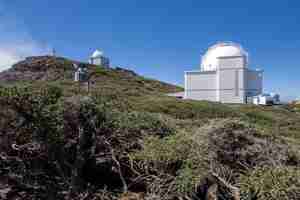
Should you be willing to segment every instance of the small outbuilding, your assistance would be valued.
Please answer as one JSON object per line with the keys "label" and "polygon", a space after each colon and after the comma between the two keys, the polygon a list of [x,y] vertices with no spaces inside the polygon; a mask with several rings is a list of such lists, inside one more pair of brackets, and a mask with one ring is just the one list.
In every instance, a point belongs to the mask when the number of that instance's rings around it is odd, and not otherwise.
{"label": "small outbuilding", "polygon": [[253,97],[252,102],[253,104],[258,105],[275,105],[280,104],[280,98],[279,94],[275,94],[271,93],[272,94],[265,94],[267,93],[263,94]]}
{"label": "small outbuilding", "polygon": [[88,78],[88,73],[87,66],[83,64],[78,64],[80,65],[74,64],[73,65],[73,66],[75,70],[74,77],[74,81],[77,82],[85,82],[89,80],[87,80]]}

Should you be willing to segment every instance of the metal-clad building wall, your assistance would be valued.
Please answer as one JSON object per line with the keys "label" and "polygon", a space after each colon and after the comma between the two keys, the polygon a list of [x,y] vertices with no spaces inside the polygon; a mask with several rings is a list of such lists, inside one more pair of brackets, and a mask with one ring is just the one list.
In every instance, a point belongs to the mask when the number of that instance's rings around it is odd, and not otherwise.
{"label": "metal-clad building wall", "polygon": [[260,94],[262,94],[263,82],[263,71],[259,71],[251,70],[247,69],[246,74],[247,79],[246,80],[246,89],[247,87],[246,95],[249,96],[256,96]]}
{"label": "metal-clad building wall", "polygon": [[246,66],[247,65],[246,58],[242,56],[236,56],[234,57],[222,57],[218,58],[218,66],[216,71],[194,71],[185,73],[185,98],[190,99],[201,100],[218,101],[224,103],[246,103],[247,97],[258,95],[262,93],[263,80],[263,76],[262,71],[256,71],[247,69]]}
{"label": "metal-clad building wall", "polygon": [[216,83],[216,73],[215,71],[209,72],[193,71],[195,72],[186,72],[185,75],[185,98],[190,99],[201,100],[216,101],[217,92]]}
{"label": "metal-clad building wall", "polygon": [[246,68],[246,58],[243,56],[236,56],[234,57],[219,57],[218,60],[218,68],[221,70],[236,68]]}
{"label": "metal-clad building wall", "polygon": [[216,89],[216,72],[214,71],[208,72],[195,71],[191,72],[186,72],[187,80],[187,89],[190,90],[199,90]]}
{"label": "metal-clad building wall", "polygon": [[207,91],[201,90],[195,90],[191,91],[187,90],[186,89],[185,94],[184,98],[186,99],[201,100],[213,101],[217,101],[217,96],[216,98],[217,92],[216,90],[205,90]]}
{"label": "metal-clad building wall", "polygon": [[244,69],[229,69],[227,70],[219,70],[217,74],[219,86],[218,87],[219,93],[218,98],[219,96],[218,101],[222,102],[223,103],[243,103],[245,102],[245,98],[244,77]]}
{"label": "metal-clad building wall", "polygon": [[218,101],[222,102],[223,103],[244,103],[245,101],[245,66],[245,58],[243,57],[227,57],[225,58],[219,58],[219,61],[217,73],[217,79],[219,93],[218,97]]}
{"label": "metal-clad building wall", "polygon": [[110,64],[110,62],[109,58],[102,56],[94,58],[90,58],[90,64],[98,65],[104,67],[109,68]]}

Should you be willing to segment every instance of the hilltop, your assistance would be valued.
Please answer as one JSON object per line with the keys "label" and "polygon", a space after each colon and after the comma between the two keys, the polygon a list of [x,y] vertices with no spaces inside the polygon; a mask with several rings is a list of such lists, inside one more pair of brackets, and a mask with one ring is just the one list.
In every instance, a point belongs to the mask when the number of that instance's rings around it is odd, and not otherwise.
{"label": "hilltop", "polygon": [[0,74],[0,199],[72,199],[167,200],[179,200],[201,199],[206,200],[229,199],[238,200],[243,199],[251,200],[300,199],[300,114],[294,105],[270,107],[262,107],[250,105],[234,105],[200,101],[183,100],[167,96],[166,93],[182,91],[180,87],[144,77],[124,68],[107,68],[89,65],[92,86],[90,92],[72,80],[74,71],[72,64],[78,62],[63,58],[45,56],[28,58],[16,64],[10,69]]}
{"label": "hilltop", "polygon": [[[74,71],[73,64],[80,64],[80,62],[60,57],[44,56],[37,56],[35,57],[29,57],[15,64],[9,69],[0,73],[0,83],[6,84],[11,83],[9,84],[21,82],[26,83],[42,81],[53,82],[57,81],[60,82],[65,82],[66,86],[73,83],[75,69]],[[115,90],[119,90],[124,92],[130,90],[139,90],[139,92],[148,93],[164,93],[180,91],[183,89],[180,87],[152,79],[143,77],[130,70],[121,67],[111,68],[104,68],[100,66],[97,66],[86,63],[81,63],[88,66],[88,72],[91,76],[91,80],[94,84],[96,89],[98,87]]]}

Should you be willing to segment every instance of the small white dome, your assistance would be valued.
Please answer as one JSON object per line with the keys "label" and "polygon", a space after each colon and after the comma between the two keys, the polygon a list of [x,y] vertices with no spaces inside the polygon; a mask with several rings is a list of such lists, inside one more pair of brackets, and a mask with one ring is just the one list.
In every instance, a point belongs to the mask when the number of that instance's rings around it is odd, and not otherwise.
{"label": "small white dome", "polygon": [[98,50],[95,50],[91,57],[92,58],[97,58],[103,56],[103,52],[97,49]]}
{"label": "small white dome", "polygon": [[220,42],[222,43],[218,43],[209,48],[205,55],[202,58],[201,67],[203,71],[211,71],[216,70],[218,63],[218,58],[221,57],[226,57],[241,56],[245,56],[247,61],[248,57],[248,55],[246,51],[238,44],[230,42]]}

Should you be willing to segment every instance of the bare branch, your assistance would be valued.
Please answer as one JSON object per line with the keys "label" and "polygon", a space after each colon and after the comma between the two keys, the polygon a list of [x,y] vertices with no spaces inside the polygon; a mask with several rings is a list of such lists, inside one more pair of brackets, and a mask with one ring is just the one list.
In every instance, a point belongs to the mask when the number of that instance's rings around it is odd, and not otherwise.
{"label": "bare branch", "polygon": [[240,200],[240,193],[239,188],[236,187],[232,185],[222,178],[217,174],[213,172],[211,172],[212,176],[221,184],[228,188],[231,192],[232,196],[233,196],[234,200]]}
{"label": "bare branch", "polygon": [[123,185],[123,192],[126,193],[128,192],[128,187],[122,172],[121,167],[121,166],[115,155],[114,150],[111,145],[106,139],[105,142],[108,146],[111,152],[111,156],[113,161],[114,161],[117,166],[118,172]]}

